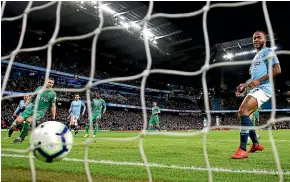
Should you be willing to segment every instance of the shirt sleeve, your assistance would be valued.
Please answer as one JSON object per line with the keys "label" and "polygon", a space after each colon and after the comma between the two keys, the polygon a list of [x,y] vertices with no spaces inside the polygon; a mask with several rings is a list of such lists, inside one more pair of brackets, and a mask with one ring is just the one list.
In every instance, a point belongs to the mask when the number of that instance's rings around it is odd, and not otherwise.
{"label": "shirt sleeve", "polygon": [[82,102],[83,110],[82,114],[84,114],[86,110],[86,104],[85,106],[84,102]]}
{"label": "shirt sleeve", "polygon": [[54,103],[55,105],[56,102],[57,97],[56,99],[56,93],[53,93],[51,101],[52,105]]}
{"label": "shirt sleeve", "polygon": [[274,54],[270,56],[267,60],[268,61],[272,60],[272,65],[280,63],[279,62],[277,55],[274,53],[274,51],[270,49],[268,49],[268,51],[266,55],[267,56],[270,54]]}
{"label": "shirt sleeve", "polygon": [[14,113],[17,113],[19,111],[21,103],[21,101],[20,101]]}
{"label": "shirt sleeve", "polygon": [[103,107],[102,110],[103,115],[106,111],[106,104],[104,100],[102,100]]}

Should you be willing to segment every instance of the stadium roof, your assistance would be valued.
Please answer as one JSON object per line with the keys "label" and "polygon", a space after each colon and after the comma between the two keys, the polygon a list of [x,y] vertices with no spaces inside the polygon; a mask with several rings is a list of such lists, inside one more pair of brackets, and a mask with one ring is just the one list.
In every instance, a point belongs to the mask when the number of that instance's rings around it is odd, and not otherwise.
{"label": "stadium roof", "polygon": [[[105,21],[104,27],[115,25],[127,26],[131,25],[132,28],[128,28],[127,30],[114,30],[103,32],[101,34],[99,40],[102,46],[98,47],[99,51],[113,54],[120,59],[137,61],[140,67],[145,66],[142,64],[146,63],[146,58],[144,44],[143,42],[144,34],[147,34],[150,38],[152,55],[154,60],[154,64],[159,64],[165,61],[169,61],[173,58],[178,61],[174,55],[178,54],[177,59],[181,53],[201,47],[200,45],[193,43],[192,38],[165,18],[156,18],[153,20],[149,21],[146,32],[141,32],[141,27],[136,24],[144,18],[148,10],[148,6],[140,2],[136,2],[132,1],[128,2],[116,2],[104,1],[102,2]],[[60,32],[59,36],[80,35],[93,31],[98,26],[99,22],[96,3],[89,1],[73,1],[71,2],[64,2],[61,11]],[[36,11],[29,14],[29,27],[36,29],[44,25],[52,31],[55,23],[55,17],[56,5],[55,5],[40,11]],[[22,13],[27,5],[27,2],[7,2],[5,12],[15,16]],[[86,41],[80,41],[80,47],[86,47],[90,48],[91,44],[91,38]],[[39,6],[45,3],[43,2],[34,2],[32,6]]]}
{"label": "stadium roof", "polygon": [[[195,17],[173,19],[157,18],[149,22],[148,30],[145,34],[150,37],[153,68],[159,68],[192,71],[200,69],[204,61],[204,40],[202,26],[202,14]],[[117,25],[126,26],[130,23],[134,24],[135,29],[107,31],[101,34],[97,48],[98,54],[116,57],[116,64],[121,68],[128,68],[136,73],[145,68],[146,60],[145,50],[143,42],[144,35],[134,23],[138,23],[144,17],[147,12],[148,6],[148,2],[103,1],[104,6],[105,20],[104,26]],[[207,23],[211,47],[216,48],[219,52],[227,44],[238,45],[237,40],[247,40],[248,43],[253,32],[258,29],[267,30],[263,14],[261,1],[257,4],[236,8],[216,8],[209,11]],[[95,4],[90,2],[72,2],[63,2],[61,13],[61,26],[59,36],[79,35],[93,31],[98,25],[99,22],[96,11]],[[289,24],[281,23],[281,12],[284,13],[283,17],[290,17],[288,9],[290,2],[267,2],[269,12],[273,28],[279,38],[278,44],[284,49],[290,49],[290,46],[287,38],[290,31]],[[44,28],[47,35],[51,34],[54,30],[55,20],[56,4],[43,10],[34,12],[29,14],[28,28],[34,30],[41,32],[40,28]],[[196,11],[204,6],[205,2],[162,2],[156,1],[153,8],[155,12],[172,13],[183,13]],[[7,2],[4,14],[4,18],[22,14],[28,2]],[[167,75],[165,80],[180,82],[186,81],[190,84],[196,84],[192,77],[179,77]],[[82,48],[90,48],[92,39],[87,39],[82,41],[71,42]],[[240,72],[247,73],[246,69],[232,74],[241,78]],[[32,6],[38,6],[48,2],[34,2]],[[209,77],[217,73],[209,72]],[[216,79],[208,82],[218,83]],[[158,79],[164,78],[160,75],[158,75]],[[247,51],[246,45],[243,51]],[[214,54],[215,50],[210,53]]]}

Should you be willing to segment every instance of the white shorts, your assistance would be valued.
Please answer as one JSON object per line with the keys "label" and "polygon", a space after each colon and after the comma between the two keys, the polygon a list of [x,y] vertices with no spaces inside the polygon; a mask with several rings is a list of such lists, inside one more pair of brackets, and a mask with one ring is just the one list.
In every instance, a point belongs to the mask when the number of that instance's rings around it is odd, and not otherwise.
{"label": "white shorts", "polygon": [[75,115],[71,115],[71,117],[70,121],[75,123],[75,125],[77,125],[77,121],[79,118],[79,116]]}
{"label": "white shorts", "polygon": [[264,92],[262,89],[258,88],[253,88],[255,89],[249,90],[251,91],[247,94],[253,97],[257,100],[258,106],[258,108],[263,104],[268,101],[271,97],[271,95]]}

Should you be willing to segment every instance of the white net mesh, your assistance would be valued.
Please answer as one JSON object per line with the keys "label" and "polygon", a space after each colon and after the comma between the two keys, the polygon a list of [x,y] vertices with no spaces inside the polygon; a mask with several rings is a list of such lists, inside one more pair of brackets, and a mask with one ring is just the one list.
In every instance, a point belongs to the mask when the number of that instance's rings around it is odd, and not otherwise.
{"label": "white net mesh", "polygon": [[[64,37],[57,38],[60,26],[60,15],[62,2],[50,2],[44,5],[32,8],[33,2],[29,2],[23,14],[15,17],[7,18],[2,18],[5,8],[6,2],[3,1],[1,11],[1,21],[13,21],[22,19],[22,28],[18,44],[15,50],[8,56],[1,57],[1,59],[10,59],[3,82],[1,93],[1,100],[12,98],[21,97],[25,95],[37,95],[39,98],[39,93],[45,90],[45,87],[37,92],[14,95],[3,96],[15,57],[18,53],[25,52],[32,52],[47,49],[47,63],[44,84],[48,79],[50,74],[52,58],[52,47],[57,43],[74,40],[81,40],[93,36],[92,46],[90,78],[85,88],[76,89],[66,88],[67,89],[53,88],[58,92],[79,92],[86,91],[86,96],[88,107],[89,118],[91,118],[91,106],[90,89],[94,86],[109,82],[126,81],[142,78],[140,93],[142,108],[146,108],[145,101],[145,84],[149,74],[170,74],[186,76],[194,76],[202,74],[202,82],[205,108],[207,117],[209,124],[203,130],[199,131],[185,133],[169,132],[146,132],[147,126],[147,113],[145,109],[142,110],[144,122],[143,129],[138,136],[126,138],[97,138],[100,140],[127,141],[139,139],[140,153],[147,171],[149,181],[153,181],[150,166],[147,161],[143,145],[143,136],[149,135],[184,136],[190,136],[203,135],[203,150],[209,181],[213,181],[213,176],[212,171],[217,169],[211,167],[206,146],[208,132],[212,129],[214,129],[218,126],[211,126],[211,118],[209,105],[208,90],[206,80],[206,73],[211,69],[224,66],[236,66],[250,64],[251,60],[239,62],[226,62],[209,65],[210,57],[210,49],[209,38],[207,28],[207,15],[209,10],[215,8],[232,8],[250,5],[258,2],[219,3],[211,5],[208,0],[202,9],[194,12],[178,14],[171,14],[159,13],[152,15],[153,7],[153,1],[150,1],[148,11],[146,15],[139,25],[143,24],[143,31],[147,28],[148,21],[158,17],[171,18],[179,18],[192,17],[203,13],[203,31],[205,43],[205,62],[200,70],[193,72],[186,72],[173,70],[157,69],[151,69],[152,61],[148,40],[144,38],[144,43],[147,60],[147,67],[143,72],[133,76],[112,78],[102,80],[94,82],[96,46],[100,32],[121,29],[125,27],[111,26],[103,28],[104,19],[102,9],[98,9],[100,22],[97,28],[90,33],[78,36]],[[22,46],[27,25],[27,19],[30,12],[42,10],[57,3],[56,18],[56,22],[54,32],[49,42],[45,46],[22,49]],[[254,127],[246,127],[227,125],[217,127],[221,128],[242,129],[261,129],[275,123],[290,120],[290,117],[286,117],[277,119],[275,117],[276,102],[275,97],[272,97],[272,108],[271,117],[265,125]],[[284,181],[284,173],[281,167],[278,151],[273,137],[271,127],[269,128],[269,134],[274,156],[278,171],[279,181]],[[30,165],[32,177],[32,181],[36,182],[36,173],[32,150],[34,149],[32,144],[27,150],[2,148],[2,151],[21,153],[30,153]],[[72,145],[85,145],[85,152],[84,157],[85,169],[88,181],[92,182],[89,166],[88,146],[96,139],[89,138],[81,143],[75,143]],[[273,30],[270,21],[265,0],[262,4],[262,6],[267,27],[269,34],[271,47],[275,46]],[[270,82],[273,86],[272,63],[270,58],[269,67]],[[286,54],[290,55],[290,51],[284,50],[276,51],[276,55]],[[38,99],[36,99],[34,114],[34,119],[38,103]],[[32,131],[35,127],[35,118],[32,125]],[[272,87],[273,96],[275,94],[274,86]],[[99,8],[102,2],[97,2]],[[90,128],[92,128],[92,122],[90,122]],[[202,170],[197,168],[193,170]]]}

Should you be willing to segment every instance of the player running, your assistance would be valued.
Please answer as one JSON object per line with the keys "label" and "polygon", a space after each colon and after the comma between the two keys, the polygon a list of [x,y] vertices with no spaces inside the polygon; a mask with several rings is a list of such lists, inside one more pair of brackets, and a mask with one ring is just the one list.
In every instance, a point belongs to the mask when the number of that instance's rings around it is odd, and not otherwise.
{"label": "player running", "polygon": [[160,132],[161,130],[160,128],[158,115],[160,112],[160,110],[156,103],[157,102],[153,102],[153,104],[151,105],[153,105],[152,109],[151,118],[150,118],[148,131],[154,130],[153,129],[153,125],[157,125],[156,126]]}
{"label": "player running", "polygon": [[[272,62],[273,77],[281,73],[281,70],[278,58],[274,55],[267,58],[268,55],[274,51],[266,47],[266,34],[262,31],[256,31],[253,36],[253,43],[257,53],[252,62],[251,69],[251,82],[242,84],[238,88],[239,91],[245,88],[249,87],[250,91],[243,101],[239,109],[238,113],[240,117],[241,121],[241,126],[254,126],[249,116],[255,111],[264,103],[268,101],[272,96],[272,92],[271,85],[269,81],[268,66],[268,62],[271,58]],[[232,155],[232,159],[242,159],[248,157],[248,152],[254,152],[263,150],[264,148],[258,141],[255,130],[248,130],[242,129],[240,133],[240,145],[237,152]],[[248,137],[249,135],[253,143],[251,148],[247,153],[246,149]]]}
{"label": "player running", "polygon": [[[102,116],[106,111],[106,104],[105,102],[101,97],[100,93],[97,92],[96,94],[96,98],[92,100],[92,121],[94,126],[95,124],[93,135],[94,138],[98,130],[99,126],[98,122],[101,118]],[[86,131],[86,135],[84,136],[85,138],[89,136],[89,129],[90,125],[88,121],[85,128]]]}
{"label": "player running", "polygon": [[84,105],[83,101],[79,100],[80,97],[79,94],[75,94],[74,99],[74,101],[72,101],[70,107],[69,111],[70,117],[70,129],[74,128],[75,134],[76,137],[78,133],[78,124],[77,122],[80,117],[81,111],[82,106],[83,108],[82,115],[83,117],[86,109],[85,103]]}
{"label": "player running", "polygon": [[[54,78],[50,77],[47,82],[46,87],[48,90],[45,91],[40,94],[37,111],[35,120],[38,120],[42,118],[45,114],[49,108],[51,108],[52,120],[55,120],[56,112],[56,93],[51,89],[54,85]],[[33,114],[36,95],[33,96],[32,96],[25,102],[24,106],[20,108],[18,112],[23,112],[14,120],[18,123],[24,123],[22,130],[18,138],[17,138],[12,142],[15,143],[21,143],[27,135],[29,131],[30,127],[31,122],[32,124],[33,118]],[[40,90],[43,86],[39,86],[35,91],[36,91]]]}
{"label": "player running", "polygon": [[[24,95],[23,100],[20,101],[14,113],[13,114],[12,119],[13,117],[13,123],[12,123],[8,132],[8,137],[4,138],[5,139],[11,138],[12,135],[15,129],[18,128],[21,132],[21,130],[23,127],[24,123],[17,124],[15,120],[19,114],[20,107],[21,108],[22,108],[27,100],[29,99],[29,96],[25,96]],[[28,105],[29,106],[31,103]]]}

